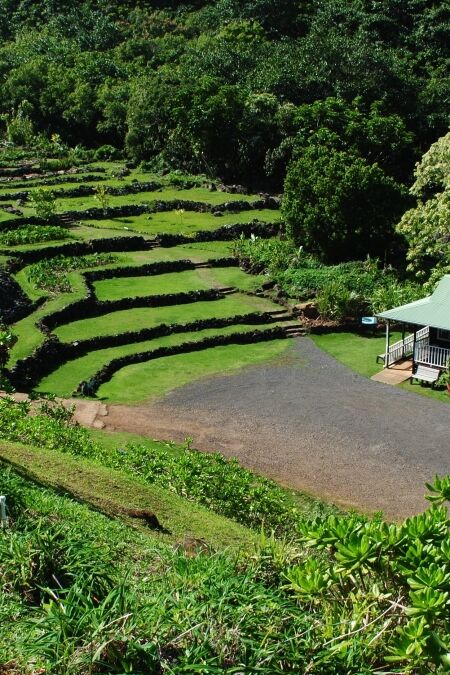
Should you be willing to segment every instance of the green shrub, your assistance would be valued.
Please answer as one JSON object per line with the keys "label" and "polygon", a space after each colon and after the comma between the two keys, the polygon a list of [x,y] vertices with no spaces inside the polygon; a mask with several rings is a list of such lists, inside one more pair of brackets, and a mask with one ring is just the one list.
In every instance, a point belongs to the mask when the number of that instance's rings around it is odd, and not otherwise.
{"label": "green shrub", "polygon": [[56,215],[56,202],[52,191],[42,187],[43,188],[36,188],[30,191],[30,202],[35,211],[36,216],[41,219],[47,221],[51,220]]}
{"label": "green shrub", "polygon": [[398,306],[412,302],[425,296],[427,291],[423,286],[417,283],[408,281],[401,282],[395,279],[391,278],[384,283],[380,283],[374,290],[371,295],[371,300],[372,312],[375,314],[392,308]]}
{"label": "green shrub", "polygon": [[32,142],[34,134],[34,126],[32,121],[29,116],[30,106],[27,101],[23,101],[19,106],[16,113],[11,115],[6,115],[6,136],[8,141],[14,145],[23,146],[28,146]]}
{"label": "green shrub", "polygon": [[306,146],[299,158],[291,163],[286,176],[282,210],[287,226],[287,233],[297,243],[303,245],[325,262],[338,262],[368,255],[384,258],[394,239],[394,224],[408,203],[404,187],[396,182],[379,167],[352,153],[340,151],[324,146]]}
{"label": "green shrub", "polygon": [[44,259],[27,267],[27,280],[37,288],[53,293],[57,293],[70,292],[72,288],[70,282],[68,275],[71,271],[111,264],[117,261],[117,256],[110,254],[93,254],[85,256],[59,256],[48,259]]}
{"label": "green shrub", "polygon": [[274,276],[279,273],[287,269],[292,265],[301,260],[301,264],[306,263],[307,256],[303,254],[302,250],[295,247],[291,241],[279,239],[261,239],[254,236],[247,239],[243,236],[233,243],[233,253],[246,268],[249,272],[257,274],[262,273],[267,273]]}
{"label": "green shrub", "polygon": [[23,227],[0,234],[0,245],[12,246],[39,243],[49,241],[54,241],[66,239],[71,237],[70,233],[65,228],[58,226],[46,226],[42,225],[36,226],[31,225]]}
{"label": "green shrub", "polygon": [[316,298],[316,303],[319,313],[324,317],[339,321],[341,321],[348,317],[354,317],[366,313],[368,302],[361,294],[338,281],[331,281],[322,288]]}
{"label": "green shrub", "polygon": [[120,155],[119,151],[115,147],[111,145],[103,145],[95,150],[94,155],[94,161],[109,161],[115,159],[117,159]]}
{"label": "green shrub", "polygon": [[66,171],[71,168],[78,163],[70,153],[65,156],[61,157],[46,158],[41,160],[40,165],[41,169],[49,172]]}

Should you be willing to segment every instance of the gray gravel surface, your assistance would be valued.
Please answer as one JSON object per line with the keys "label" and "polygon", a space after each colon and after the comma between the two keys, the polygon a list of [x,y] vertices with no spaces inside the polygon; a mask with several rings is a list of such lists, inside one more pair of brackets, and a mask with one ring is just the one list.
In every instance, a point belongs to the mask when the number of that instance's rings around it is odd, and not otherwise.
{"label": "gray gravel surface", "polygon": [[305,490],[344,505],[368,511],[382,510],[388,518],[399,518],[419,512],[426,507],[424,482],[437,474],[450,473],[450,406],[391,386],[371,381],[358,375],[315,346],[309,338],[295,339],[287,352],[277,361],[248,368],[232,375],[203,379],[174,391],[160,402],[132,407],[114,406],[109,407],[109,424],[116,428],[126,429],[156,437],[181,439],[192,435],[196,447],[206,450],[218,450],[229,456],[236,456],[242,463],[291,487]]}

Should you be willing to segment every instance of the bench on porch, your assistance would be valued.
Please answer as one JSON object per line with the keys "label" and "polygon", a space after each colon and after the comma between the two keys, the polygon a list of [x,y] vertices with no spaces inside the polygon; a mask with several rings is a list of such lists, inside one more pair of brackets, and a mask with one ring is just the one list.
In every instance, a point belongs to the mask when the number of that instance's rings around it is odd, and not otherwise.
{"label": "bench on porch", "polygon": [[428,366],[422,365],[418,365],[415,373],[411,377],[411,382],[415,379],[429,383],[433,386],[439,377],[441,371],[439,369]]}

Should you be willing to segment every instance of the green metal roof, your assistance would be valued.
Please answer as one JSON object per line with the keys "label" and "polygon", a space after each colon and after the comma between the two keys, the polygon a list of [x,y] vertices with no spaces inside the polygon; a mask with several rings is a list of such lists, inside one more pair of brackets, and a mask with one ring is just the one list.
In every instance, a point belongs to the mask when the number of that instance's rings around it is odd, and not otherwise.
{"label": "green metal roof", "polygon": [[445,275],[439,282],[432,295],[417,301],[377,314],[378,317],[395,321],[418,325],[429,326],[446,330],[450,330],[450,275]]}

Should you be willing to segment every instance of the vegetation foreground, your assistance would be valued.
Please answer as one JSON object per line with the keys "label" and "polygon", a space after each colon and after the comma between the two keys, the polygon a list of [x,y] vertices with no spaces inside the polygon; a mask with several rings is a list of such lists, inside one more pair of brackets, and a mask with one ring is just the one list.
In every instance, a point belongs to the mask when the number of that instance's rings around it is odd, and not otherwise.
{"label": "vegetation foreground", "polygon": [[[354,514],[343,514],[312,501],[303,501],[217,455],[203,455],[186,446],[161,448],[133,444],[117,450],[92,438],[89,432],[71,424],[70,413],[50,402],[37,403],[32,417],[27,405],[1,401],[2,468],[0,490],[7,498],[8,518],[0,535],[1,587],[1,616],[0,659],[4,673],[217,673],[221,672],[408,673],[446,672],[450,666],[448,607],[450,583],[449,517],[444,503],[450,495],[449,480],[437,480],[430,488],[431,507],[424,513],[396,525]],[[84,491],[82,500],[72,481],[70,491],[61,477],[58,491],[41,486],[53,480],[42,464],[40,479],[37,459],[55,462],[61,451],[78,456],[76,484],[89,469],[98,470],[103,465],[119,467],[110,477],[119,493],[125,471],[138,493],[145,482],[151,490],[163,486],[158,495],[161,510],[165,491],[182,496],[178,508],[195,509],[194,503],[206,505],[203,519],[207,542],[194,530],[191,538],[176,536],[176,523],[166,510],[159,522],[129,520],[133,509],[118,508],[115,519],[105,515],[114,503],[114,489],[105,503],[95,501],[96,484]],[[231,532],[235,521],[245,524],[232,546],[220,537],[224,527],[207,515],[226,514]],[[137,506],[131,491],[128,506]],[[122,466],[115,457],[126,457]]]}

